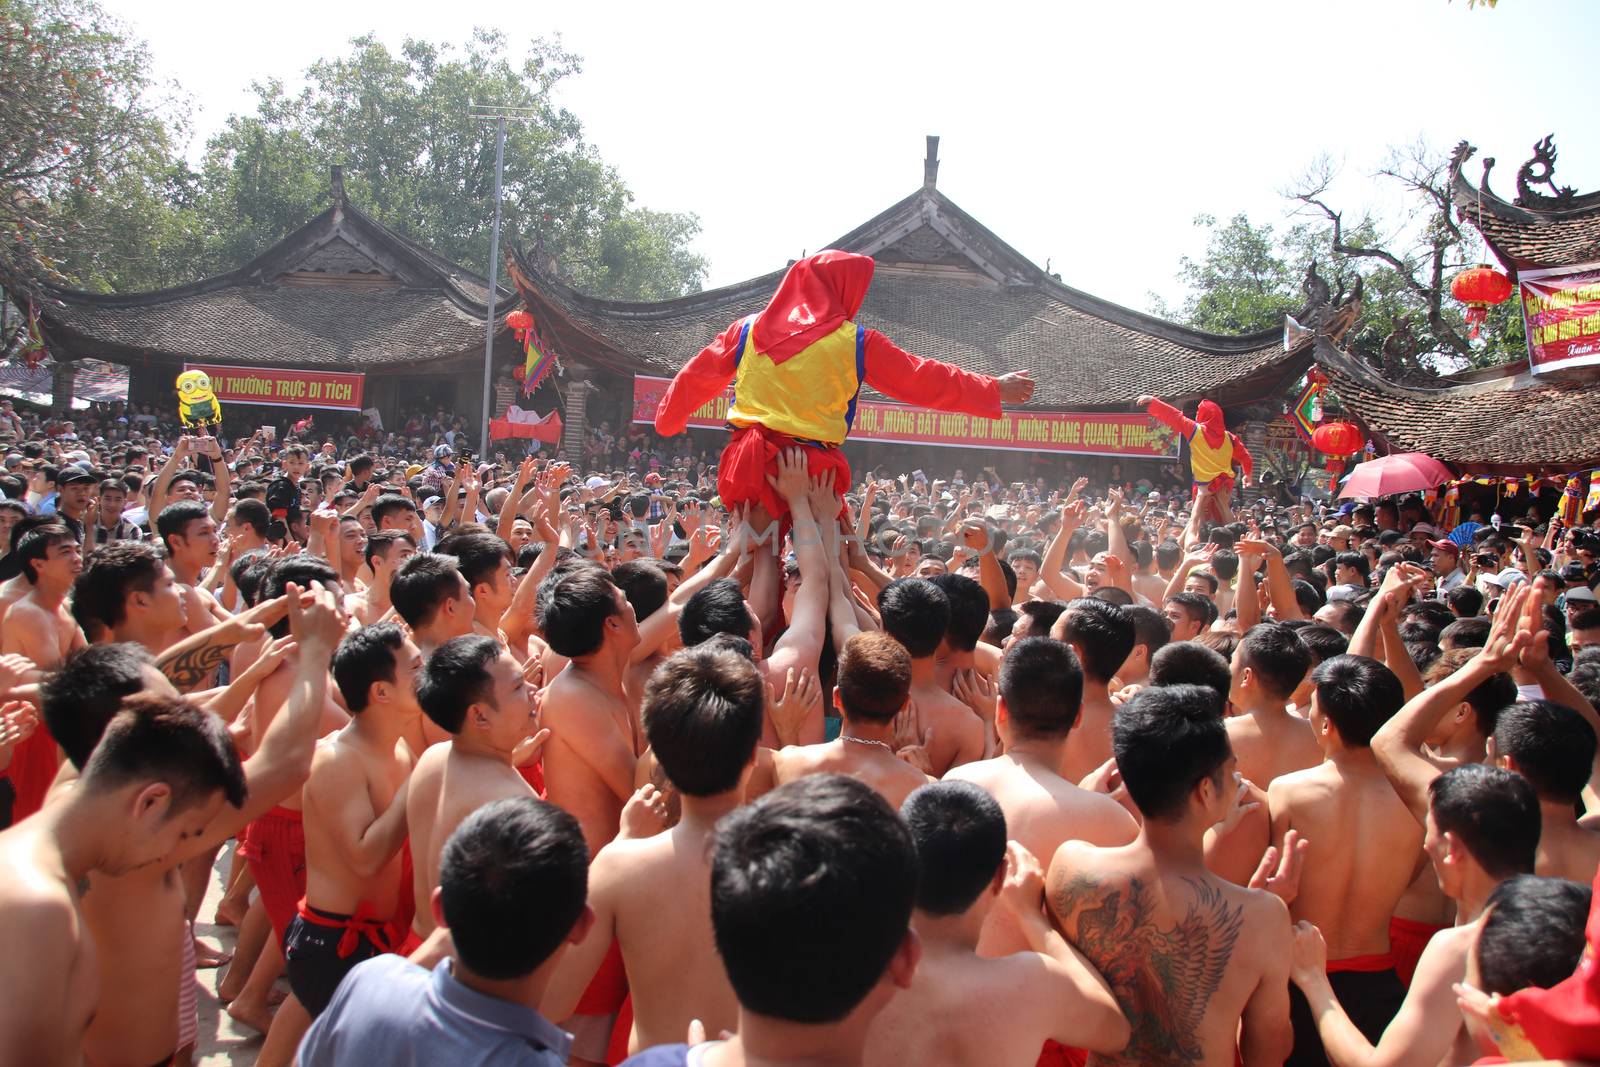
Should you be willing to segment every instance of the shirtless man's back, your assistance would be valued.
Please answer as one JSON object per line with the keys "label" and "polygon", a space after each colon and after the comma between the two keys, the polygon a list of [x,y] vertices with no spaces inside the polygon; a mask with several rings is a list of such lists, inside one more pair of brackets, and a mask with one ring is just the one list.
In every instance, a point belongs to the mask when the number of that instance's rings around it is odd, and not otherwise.
{"label": "shirtless man's back", "polygon": [[1071,603],[1051,628],[1050,636],[1071,646],[1077,657],[1084,676],[1082,704],[1079,721],[1068,740],[1061,775],[1070,781],[1078,782],[1102,766],[1112,755],[1111,730],[1116,708],[1111,701],[1108,687],[1135,646],[1137,635],[1134,621],[1119,607],[1094,598],[1082,598]]}
{"label": "shirtless man's back", "polygon": [[945,593],[926,579],[906,578],[891,583],[879,593],[878,604],[885,631],[907,648],[911,658],[910,696],[918,721],[919,738],[925,737],[933,775],[941,776],[952,767],[985,757],[986,727],[968,706],[938,686],[936,655],[944,642],[950,619],[950,603]]}
{"label": "shirtless man's back", "polygon": [[[548,1017],[567,1018],[598,969],[613,937],[619,942],[635,1010],[629,1052],[681,1040],[691,1020],[699,1019],[712,1033],[737,1026],[738,1004],[715,945],[710,902],[710,844],[717,821],[743,801],[743,787],[752,769],[764,717],[764,687],[757,667],[738,653],[699,646],[668,657],[644,694],[643,712],[651,749],[681,798],[682,817],[669,832],[637,839],[618,838],[602,849],[591,866],[589,900],[597,921],[585,942],[569,950],[542,1006]],[[673,907],[662,908],[661,886],[673,886]]]}
{"label": "shirtless man's back", "polygon": [[1109,796],[1084,790],[1058,773],[1078,715],[1084,678],[1075,656],[1066,644],[1047,637],[1031,637],[1013,644],[1002,661],[995,725],[1005,749],[1004,755],[954,768],[945,778],[972,782],[990,792],[1004,813],[1008,835],[1036,856],[1053,857],[1058,847],[1070,838],[1105,847],[1126,844],[1137,836],[1138,825],[1125,809]]}
{"label": "shirtless man's back", "polygon": [[427,904],[436,885],[444,842],[463,819],[483,805],[498,799],[532,795],[532,789],[512,765],[512,751],[536,729],[535,710],[520,668],[493,638],[471,635],[444,642],[427,661],[418,688],[419,702],[431,721],[452,735],[451,742],[430,747],[419,759],[409,781],[405,808],[413,859],[415,913],[411,927],[418,937],[426,937],[435,926],[432,910]]}
{"label": "shirtless man's back", "polygon": [[[1364,656],[1340,655],[1317,666],[1309,719],[1327,758],[1319,765],[1275,780],[1267,792],[1275,836],[1292,829],[1309,843],[1299,892],[1290,908],[1295,919],[1314,923],[1327,941],[1331,980],[1358,1030],[1376,1042],[1403,1002],[1405,991],[1394,965],[1389,932],[1394,910],[1423,865],[1423,831],[1389,782],[1370,747],[1371,735],[1405,703],[1399,679],[1386,666]],[[1323,1055],[1314,1020],[1297,992],[1294,1011],[1296,1039],[1295,1062],[1318,1063]]]}
{"label": "shirtless man's back", "polygon": [[1122,1054],[1091,1057],[1091,1063],[1140,1065],[1176,1062],[1224,1067],[1234,1062],[1236,1045],[1246,1067],[1280,1064],[1290,1049],[1288,977],[1292,941],[1286,906],[1270,893],[1244,889],[1209,874],[1203,864],[1203,836],[1228,808],[1234,767],[1217,693],[1186,685],[1145,689],[1118,711],[1115,727],[1116,755],[1125,785],[1145,818],[1140,836],[1130,845],[1107,849],[1069,841],[1056,854],[1049,873],[1047,899],[1061,930],[1109,982],[1132,1026],[1132,1038]]}
{"label": "shirtless man's back", "polygon": [[[871,1025],[864,1063],[869,1067],[895,1067],[900,1064],[948,1064],[952,1067],[1035,1064],[1046,1042],[1107,1052],[1120,1051],[1128,1041],[1130,1030],[1107,984],[1049,923],[1043,908],[1044,873],[1037,860],[1009,836],[1004,816],[992,797],[967,782],[940,782],[918,791],[901,809],[923,859],[914,924],[923,952],[910,987],[898,992]],[[1000,909],[1022,930],[1025,949],[990,959],[979,951],[979,936]]]}

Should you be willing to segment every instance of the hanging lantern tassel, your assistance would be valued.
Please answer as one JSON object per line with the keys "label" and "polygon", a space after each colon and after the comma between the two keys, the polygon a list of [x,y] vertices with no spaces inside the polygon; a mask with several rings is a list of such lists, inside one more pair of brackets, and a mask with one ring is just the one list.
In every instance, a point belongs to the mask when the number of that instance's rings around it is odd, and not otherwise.
{"label": "hanging lantern tassel", "polygon": [[1456,300],[1467,305],[1466,319],[1469,339],[1476,339],[1479,335],[1481,324],[1486,320],[1488,307],[1504,302],[1512,294],[1512,283],[1507,275],[1485,264],[1480,264],[1460,272],[1451,283],[1451,291]]}
{"label": "hanging lantern tassel", "polygon": [[1346,468],[1346,463],[1343,458],[1335,457],[1330,457],[1325,464],[1325,468],[1336,481]]}

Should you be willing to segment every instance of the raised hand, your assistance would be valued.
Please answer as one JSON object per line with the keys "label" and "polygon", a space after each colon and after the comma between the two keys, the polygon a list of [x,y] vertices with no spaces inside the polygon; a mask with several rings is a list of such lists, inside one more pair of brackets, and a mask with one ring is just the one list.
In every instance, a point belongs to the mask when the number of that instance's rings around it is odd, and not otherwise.
{"label": "raised hand", "polygon": [[291,582],[286,587],[291,634],[307,656],[327,662],[345,632],[344,622],[333,594],[318,581],[313,580],[309,589],[303,590]]}
{"label": "raised hand", "polygon": [[784,686],[780,694],[770,683],[765,685],[767,708],[781,744],[797,744],[805,722],[810,715],[821,708],[822,701],[821,688],[815,673],[804,668],[790,668],[786,673]]}
{"label": "raised hand", "polygon": [[1248,884],[1249,889],[1263,889],[1278,896],[1287,904],[1291,903],[1297,895],[1305,857],[1309,849],[1309,842],[1300,838],[1298,831],[1292,829],[1285,832],[1281,848],[1273,846],[1266,850],[1258,867]]}
{"label": "raised hand", "polygon": [[953,679],[953,694],[988,724],[995,720],[997,688],[982,672],[969,668],[954,673]]}
{"label": "raised hand", "polygon": [[1002,902],[1020,917],[1038,915],[1042,910],[1045,881],[1045,873],[1039,860],[1023,844],[1011,839],[1006,845],[1005,874],[1000,896]]}
{"label": "raised hand", "polygon": [[665,829],[669,817],[666,794],[657,789],[655,785],[647,783],[638,789],[626,803],[621,814],[619,839],[637,839],[652,836]]}
{"label": "raised hand", "polygon": [[781,496],[792,503],[805,495],[809,487],[809,476],[807,460],[803,448],[795,447],[782,450],[777,459],[777,472],[775,476],[768,476],[769,485]]}
{"label": "raised hand", "polygon": [[1025,403],[1032,398],[1036,384],[1030,377],[1031,371],[1023,370],[1004,374],[997,379],[1000,402],[1004,405],[1013,405]]}

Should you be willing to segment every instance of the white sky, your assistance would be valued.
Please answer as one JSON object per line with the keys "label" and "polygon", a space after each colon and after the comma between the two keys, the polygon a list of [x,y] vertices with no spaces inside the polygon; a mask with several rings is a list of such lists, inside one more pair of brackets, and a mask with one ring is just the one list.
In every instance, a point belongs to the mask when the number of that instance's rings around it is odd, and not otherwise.
{"label": "white sky", "polygon": [[195,101],[195,154],[231,112],[251,109],[250,81],[278,75],[292,85],[315,58],[345,52],[349,38],[372,30],[393,47],[407,35],[459,43],[475,24],[502,28],[514,44],[557,31],[585,65],[559,97],[646,207],[696,212],[705,227],[696,247],[711,260],[708,287],[737,282],[826,244],[920,186],[925,133],[942,135],[939,188],[1022,253],[1081,289],[1142,309],[1152,291],[1178,302],[1177,260],[1204,248],[1192,217],[1247,212],[1257,222],[1281,222],[1290,208],[1278,193],[1320,152],[1344,163],[1334,200],[1352,216],[1384,195],[1369,177],[1389,145],[1423,138],[1445,150],[1464,137],[1499,160],[1494,188],[1510,199],[1516,171],[1537,139],[1554,131],[1560,156],[1556,179],[1585,193],[1600,187],[1600,157],[1591,66],[1600,35],[1600,4],[1592,0],[1504,0],[1497,9],[1467,9],[1465,0],[1061,0],[1050,3],[914,4],[596,3],[463,5],[427,0],[279,0],[267,5],[223,5],[193,0],[101,0],[150,43],[159,76],[176,79]]}

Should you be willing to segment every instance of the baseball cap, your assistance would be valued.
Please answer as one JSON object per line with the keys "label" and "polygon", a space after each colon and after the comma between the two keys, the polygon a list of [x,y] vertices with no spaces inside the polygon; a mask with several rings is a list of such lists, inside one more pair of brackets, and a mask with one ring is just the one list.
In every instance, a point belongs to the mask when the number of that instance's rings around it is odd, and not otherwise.
{"label": "baseball cap", "polygon": [[93,474],[82,467],[75,465],[69,465],[60,469],[54,482],[58,486],[87,482],[97,484],[99,479]]}
{"label": "baseball cap", "polygon": [[592,490],[607,488],[610,484],[605,478],[598,475],[592,476],[584,483],[586,487]]}
{"label": "baseball cap", "polygon": [[1431,548],[1443,551],[1451,551],[1459,557],[1461,550],[1460,546],[1454,542],[1447,539],[1441,540],[1430,540],[1428,543]]}
{"label": "baseball cap", "polygon": [[441,444],[434,448],[433,453],[434,458],[437,459],[453,455],[453,450],[449,444]]}
{"label": "baseball cap", "polygon": [[1565,592],[1565,598],[1568,603],[1575,602],[1582,602],[1593,603],[1597,602],[1596,594],[1586,585],[1580,584],[1568,588]]}

